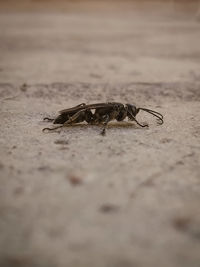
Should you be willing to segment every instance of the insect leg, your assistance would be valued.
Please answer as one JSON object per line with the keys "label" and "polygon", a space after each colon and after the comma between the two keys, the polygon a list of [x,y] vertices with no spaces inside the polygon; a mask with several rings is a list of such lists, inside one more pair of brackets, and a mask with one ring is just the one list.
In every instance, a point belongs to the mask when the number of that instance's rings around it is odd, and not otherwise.
{"label": "insect leg", "polygon": [[103,124],[103,130],[102,128],[101,135],[103,135],[103,137],[106,133],[106,129],[107,125],[110,120],[110,116],[108,115],[106,115],[105,118],[105,120]]}
{"label": "insect leg", "polygon": [[46,117],[42,120],[47,121],[54,121],[54,119]]}
{"label": "insect leg", "polygon": [[59,126],[52,128],[43,128],[42,130],[43,132],[48,131],[52,131],[63,127],[63,125],[60,126]]}
{"label": "insect leg", "polygon": [[142,124],[137,121],[135,117],[131,114],[130,114],[132,118],[139,126],[144,127],[148,127],[148,124]]}
{"label": "insect leg", "polygon": [[45,128],[42,130],[43,132],[47,130],[50,131],[51,131],[61,128],[74,122],[84,111],[80,110],[82,111],[79,111],[76,113],[71,117],[64,123],[63,124],[63,125],[52,128]]}
{"label": "insect leg", "polygon": [[78,105],[75,107],[84,106],[87,104],[83,103],[82,103]]}
{"label": "insect leg", "polygon": [[63,125],[64,126],[72,123],[75,122],[75,121],[79,116],[84,114],[86,112],[83,110],[81,110],[79,111],[72,116],[70,117],[69,118]]}

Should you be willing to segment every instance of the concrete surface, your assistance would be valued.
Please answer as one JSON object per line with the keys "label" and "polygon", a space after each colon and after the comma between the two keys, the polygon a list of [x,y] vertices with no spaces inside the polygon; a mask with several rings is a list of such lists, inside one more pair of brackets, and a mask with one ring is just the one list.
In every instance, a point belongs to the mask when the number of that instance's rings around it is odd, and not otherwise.
{"label": "concrete surface", "polygon": [[[29,6],[22,9],[1,2],[0,27],[0,118],[1,122],[0,139],[0,266],[85,267],[93,266],[98,267],[200,267],[200,261],[200,71],[200,23],[197,0],[188,5],[173,1],[158,3],[151,2],[139,4],[128,2],[112,4],[76,3],[68,8],[62,10],[63,3],[57,4],[51,2],[51,8],[44,2],[34,1],[32,10]],[[40,130],[50,124],[42,121],[45,116],[56,116],[59,110],[84,102],[92,103],[105,101],[115,101],[134,103],[139,106],[155,109],[164,115],[164,123],[161,127],[157,125],[154,118],[141,112],[138,116],[139,121],[150,123],[149,129],[140,129],[133,123],[111,123],[106,136],[102,137],[98,126],[78,125],[67,127],[60,132],[45,134]]]}

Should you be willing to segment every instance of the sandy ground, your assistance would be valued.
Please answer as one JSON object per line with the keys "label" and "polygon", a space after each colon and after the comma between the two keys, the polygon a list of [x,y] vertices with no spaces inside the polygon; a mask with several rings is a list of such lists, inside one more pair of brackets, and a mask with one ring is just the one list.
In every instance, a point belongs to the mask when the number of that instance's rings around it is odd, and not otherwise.
{"label": "sandy ground", "polygon": [[[131,3],[99,6],[94,5],[84,9],[78,4],[62,11],[62,5],[38,12],[39,1],[35,1],[33,9],[26,8],[20,11],[1,2],[0,27],[0,117],[1,122],[0,139],[0,266],[83,267],[156,267],[200,267],[200,259],[200,92],[200,21],[197,2],[187,6],[171,1],[160,4],[152,3],[137,5]],[[79,125],[67,127],[60,132],[44,134],[41,129],[52,123],[42,122],[45,116],[56,116],[59,110],[84,102],[92,103],[106,101],[119,101],[157,110],[163,114],[165,123],[161,126],[157,125],[154,118],[141,112],[138,116],[139,121],[150,123],[149,129],[142,129],[133,123],[111,123],[106,136],[102,137],[98,126]]]}

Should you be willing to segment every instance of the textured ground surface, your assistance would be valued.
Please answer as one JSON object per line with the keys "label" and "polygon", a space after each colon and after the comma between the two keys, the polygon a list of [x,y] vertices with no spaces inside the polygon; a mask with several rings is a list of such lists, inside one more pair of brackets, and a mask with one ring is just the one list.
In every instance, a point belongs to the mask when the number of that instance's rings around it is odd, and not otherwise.
{"label": "textured ground surface", "polygon": [[[85,267],[91,266],[100,267],[200,267],[200,262],[200,72],[200,20],[197,1],[188,6],[178,4],[172,1],[167,4],[117,5],[73,5],[69,7],[53,9],[51,4],[49,9],[38,12],[39,2],[35,0],[33,9],[26,5],[22,12],[12,10],[4,4],[0,16],[0,119],[1,123],[0,138],[0,266]],[[88,103],[111,101],[128,102],[157,110],[165,116],[165,124],[157,127],[154,118],[145,114],[140,114],[137,119],[151,123],[149,129],[141,129],[129,123],[111,124],[105,137],[99,135],[100,128],[96,126],[79,125],[65,128],[59,133],[44,134],[41,130],[49,124],[41,120],[45,115],[55,116],[58,110],[84,102]]]}

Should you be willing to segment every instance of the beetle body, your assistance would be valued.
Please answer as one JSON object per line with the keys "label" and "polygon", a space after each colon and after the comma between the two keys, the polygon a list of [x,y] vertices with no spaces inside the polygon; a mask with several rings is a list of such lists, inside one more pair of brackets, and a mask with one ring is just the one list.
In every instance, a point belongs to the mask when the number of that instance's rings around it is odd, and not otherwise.
{"label": "beetle body", "polygon": [[89,124],[103,124],[103,129],[101,133],[104,136],[108,122],[114,120],[123,121],[127,116],[129,120],[134,121],[141,127],[148,127],[148,125],[139,123],[136,119],[136,116],[140,110],[147,112],[156,117],[157,117],[159,124],[163,124],[163,118],[162,114],[152,110],[144,108],[138,108],[134,105],[130,104],[124,104],[116,102],[109,102],[107,103],[99,103],[86,105],[85,102],[79,105],[68,109],[61,110],[59,115],[54,119],[48,118],[44,118],[44,120],[53,121],[54,124],[61,124],[63,125],[52,128],[44,128],[43,131],[47,130],[52,131],[50,130],[55,130],[62,127],[66,125],[78,123],[86,121]]}

